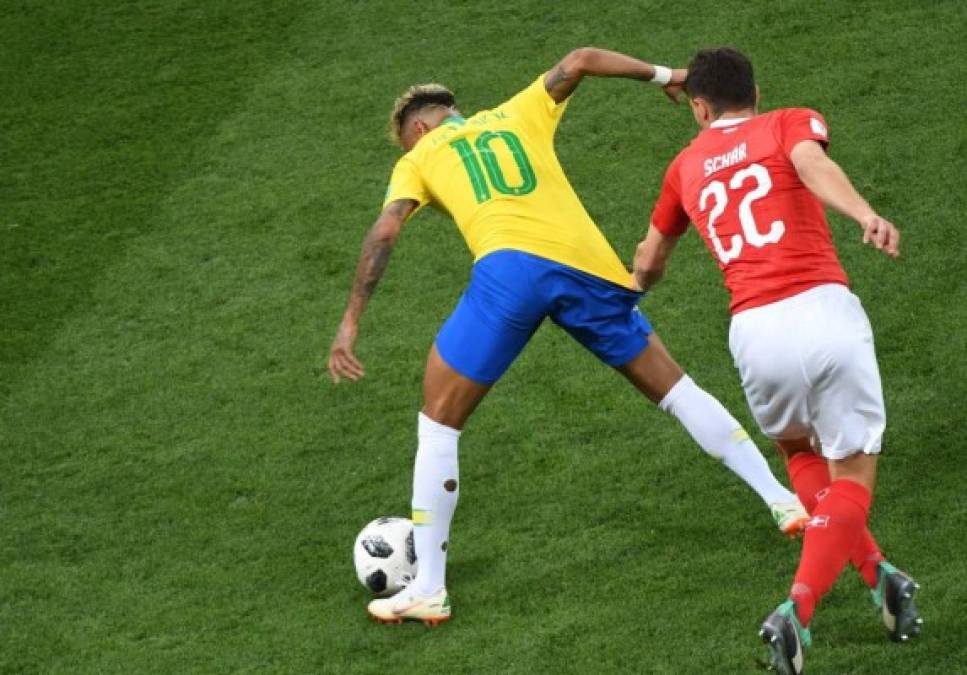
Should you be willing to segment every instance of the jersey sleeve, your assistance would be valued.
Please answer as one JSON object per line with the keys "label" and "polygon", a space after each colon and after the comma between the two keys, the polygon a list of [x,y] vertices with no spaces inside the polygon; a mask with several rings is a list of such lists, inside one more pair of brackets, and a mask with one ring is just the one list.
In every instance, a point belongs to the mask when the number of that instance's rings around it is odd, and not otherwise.
{"label": "jersey sleeve", "polygon": [[404,199],[414,200],[419,204],[413,212],[414,214],[432,200],[415,164],[409,157],[405,156],[398,160],[393,170],[383,203],[384,208],[393,201]]}
{"label": "jersey sleeve", "polygon": [[559,103],[552,98],[545,87],[546,73],[539,76],[533,83],[497,108],[513,115],[519,115],[521,119],[546,135],[552,137],[567,106],[569,98]]}
{"label": "jersey sleeve", "polygon": [[785,109],[779,120],[779,131],[780,141],[784,152],[787,157],[798,143],[805,140],[811,140],[819,142],[824,148],[828,147],[829,142],[827,125],[825,120],[821,114],[813,110],[803,108]]}
{"label": "jersey sleeve", "polygon": [[670,165],[665,174],[660,195],[651,216],[651,222],[662,234],[672,237],[681,236],[687,229],[690,219],[683,206],[682,202],[680,174],[678,168],[679,162],[677,157]]}

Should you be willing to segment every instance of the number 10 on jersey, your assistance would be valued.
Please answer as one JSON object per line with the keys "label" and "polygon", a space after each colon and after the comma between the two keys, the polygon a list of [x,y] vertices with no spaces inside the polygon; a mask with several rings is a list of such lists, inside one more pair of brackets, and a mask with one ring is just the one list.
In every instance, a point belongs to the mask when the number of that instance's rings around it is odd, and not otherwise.
{"label": "number 10 on jersey", "polygon": [[[535,172],[518,137],[511,131],[485,131],[478,136],[472,146],[467,138],[456,139],[449,144],[459,155],[467,172],[478,204],[489,200],[492,196],[491,187],[498,193],[517,196],[525,195],[533,191],[537,184]],[[502,141],[509,151],[520,173],[521,185],[511,186],[504,175],[492,144],[496,140]]]}

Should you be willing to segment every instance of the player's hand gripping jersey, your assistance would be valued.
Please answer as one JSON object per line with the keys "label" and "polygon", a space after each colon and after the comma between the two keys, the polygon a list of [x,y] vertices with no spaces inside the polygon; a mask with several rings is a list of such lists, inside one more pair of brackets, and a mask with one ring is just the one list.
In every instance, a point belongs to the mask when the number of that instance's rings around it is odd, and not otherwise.
{"label": "player's hand gripping jersey", "polygon": [[562,170],[553,147],[554,134],[568,101],[557,104],[546,91],[543,75],[524,90],[495,109],[480,112],[467,119],[454,116],[424,136],[411,151],[404,155],[394,168],[384,205],[399,199],[414,199],[421,206],[431,203],[451,214],[476,260],[494,251],[505,249],[522,251],[572,267],[630,289],[630,273],[586,212]]}
{"label": "player's hand gripping jersey", "polygon": [[725,274],[725,284],[732,296],[731,313],[781,300],[818,285],[828,283],[847,284],[847,278],[837,258],[822,204],[801,182],[789,156],[796,144],[806,139],[828,144],[827,124],[821,115],[809,109],[783,109],[741,120],[719,120],[699,134],[670,164],[651,221],[666,236],[680,236],[692,221]]}

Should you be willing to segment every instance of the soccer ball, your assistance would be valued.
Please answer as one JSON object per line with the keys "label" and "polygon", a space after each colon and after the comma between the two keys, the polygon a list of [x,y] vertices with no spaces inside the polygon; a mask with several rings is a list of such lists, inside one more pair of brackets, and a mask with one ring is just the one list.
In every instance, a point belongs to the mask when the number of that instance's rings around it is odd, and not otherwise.
{"label": "soccer ball", "polygon": [[398,517],[380,517],[366,525],[356,538],[353,552],[356,572],[360,583],[375,595],[381,596],[394,594],[407,585],[416,576],[417,564],[413,536],[413,524],[409,519]]}

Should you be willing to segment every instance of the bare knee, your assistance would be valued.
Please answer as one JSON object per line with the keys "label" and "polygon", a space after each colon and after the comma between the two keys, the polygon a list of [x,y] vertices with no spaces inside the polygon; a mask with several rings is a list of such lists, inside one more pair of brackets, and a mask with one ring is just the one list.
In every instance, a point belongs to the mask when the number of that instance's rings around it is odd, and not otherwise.
{"label": "bare knee", "polygon": [[421,411],[425,415],[435,422],[442,425],[455,429],[462,429],[471,412],[452,398],[440,397],[425,401]]}
{"label": "bare knee", "polygon": [[868,454],[861,452],[857,452],[842,459],[831,460],[829,463],[831,480],[850,480],[864,486],[872,493],[874,488],[876,471],[877,455]]}
{"label": "bare knee", "polygon": [[802,437],[804,438],[776,440],[775,445],[780,454],[788,461],[793,455],[806,452],[815,453],[816,451],[810,438]]}
{"label": "bare knee", "polygon": [[429,356],[424,381],[424,403],[422,413],[437,423],[456,429],[461,429],[470,415],[489,390],[490,386],[473,381],[457,372],[442,359],[434,345]]}
{"label": "bare knee", "polygon": [[627,364],[617,368],[635,387],[654,403],[659,403],[667,394],[684,376],[684,372],[671,356],[657,335],[653,333],[649,337],[649,343],[644,350]]}

